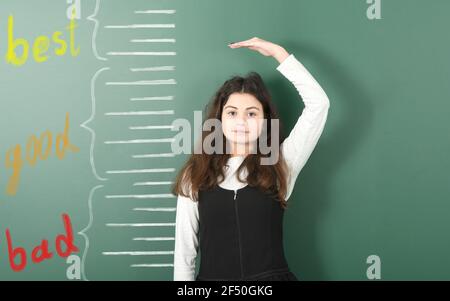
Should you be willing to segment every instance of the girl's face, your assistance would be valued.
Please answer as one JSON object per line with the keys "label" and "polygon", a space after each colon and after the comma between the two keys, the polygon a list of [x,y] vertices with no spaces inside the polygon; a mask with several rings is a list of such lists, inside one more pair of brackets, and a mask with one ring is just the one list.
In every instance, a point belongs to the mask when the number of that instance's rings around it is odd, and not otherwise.
{"label": "girl's face", "polygon": [[223,107],[221,119],[223,132],[226,138],[233,144],[247,144],[251,142],[255,142],[261,133],[264,116],[263,108],[260,102],[253,95],[245,93],[232,93]]}

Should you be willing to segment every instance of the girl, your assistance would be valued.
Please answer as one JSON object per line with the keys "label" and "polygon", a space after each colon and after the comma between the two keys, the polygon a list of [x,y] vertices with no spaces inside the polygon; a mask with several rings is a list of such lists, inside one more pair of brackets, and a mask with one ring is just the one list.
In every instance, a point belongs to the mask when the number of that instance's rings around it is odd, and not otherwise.
{"label": "girl", "polygon": [[[305,106],[293,129],[284,141],[273,139],[271,130],[267,130],[265,141],[282,141],[276,145],[280,150],[278,158],[274,164],[260,164],[266,157],[255,142],[261,140],[262,122],[266,118],[268,128],[275,126],[277,117],[270,95],[259,75],[253,71],[246,77],[235,76],[225,82],[215,95],[210,105],[208,119],[221,120],[222,139],[229,147],[230,153],[192,154],[178,175],[173,188],[173,193],[178,196],[176,218],[174,264],[174,280],[298,280],[290,270],[284,256],[282,236],[283,213],[298,175],[310,156],[324,128],[329,108],[329,99],[321,87],[301,63],[281,46],[255,37],[249,40],[230,44],[231,49],[245,47],[275,59],[280,63],[276,69],[292,83],[298,91]],[[195,260],[200,249],[200,272],[195,277]]]}

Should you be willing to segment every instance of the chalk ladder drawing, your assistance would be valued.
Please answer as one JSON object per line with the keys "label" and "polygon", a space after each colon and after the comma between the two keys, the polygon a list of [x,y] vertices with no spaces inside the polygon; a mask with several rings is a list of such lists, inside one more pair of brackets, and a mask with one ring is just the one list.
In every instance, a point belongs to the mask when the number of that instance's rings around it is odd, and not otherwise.
{"label": "chalk ladder drawing", "polygon": [[[77,233],[85,238],[85,248],[82,256],[81,265],[82,276],[83,280],[89,280],[86,274],[85,264],[89,249],[89,237],[87,233],[94,221],[94,215],[92,203],[95,192],[104,187],[110,179],[99,175],[95,166],[94,149],[96,138],[95,130],[87,125],[96,118],[96,87],[98,78],[102,73],[111,70],[110,66],[99,69],[93,76],[91,80],[91,116],[79,126],[90,132],[91,137],[89,154],[92,172],[97,180],[106,184],[94,186],[90,191],[88,199],[89,219],[87,226]],[[157,52],[151,51],[110,51],[106,53],[107,57],[101,56],[98,52],[96,44],[100,23],[97,17],[101,4],[101,0],[96,0],[94,12],[86,19],[94,23],[91,46],[93,53],[97,60],[109,63],[109,57],[152,56],[176,56],[176,51],[162,51]],[[133,86],[176,85],[176,79],[171,79],[105,82],[105,86],[124,86],[131,90]],[[130,30],[149,29],[156,30],[161,29],[166,34],[168,29],[176,28],[174,23],[167,24],[129,24],[107,25],[103,28],[110,30]],[[146,256],[136,258],[149,258],[153,255],[174,255],[174,250],[157,251],[139,250],[127,251],[115,250],[101,252],[105,256]],[[151,168],[116,170],[108,170],[104,173],[112,176],[119,175],[131,175],[139,173],[175,173],[175,167],[166,168]],[[106,199],[177,199],[172,193],[146,194],[127,194],[117,195],[105,195]],[[103,115],[110,117],[131,116],[144,116],[165,115],[170,116],[175,114],[174,110],[160,110],[158,111],[140,111],[108,112]],[[155,139],[128,139],[103,141],[105,145],[124,144],[152,144],[169,143],[173,142],[173,137]],[[104,226],[114,228],[129,227],[133,228],[148,227],[175,227],[175,220],[162,223],[138,223],[134,222],[126,223],[106,223]],[[129,68],[129,72],[143,74],[147,72],[174,71],[176,66],[146,66]],[[169,262],[140,262],[130,265],[130,268],[173,268],[173,260]],[[130,102],[174,101],[175,95],[161,95],[159,96],[130,97]],[[130,43],[134,44],[173,43],[177,41],[173,38],[149,38],[147,39],[130,39]],[[147,130],[172,130],[173,126],[168,124],[161,125],[131,126],[127,128],[132,131]],[[176,204],[172,207],[141,207],[131,209],[136,212],[176,212]],[[151,15],[155,14],[164,15],[175,15],[176,9],[159,10],[135,10],[131,13],[138,15]],[[170,158],[176,156],[171,152],[161,153],[135,154],[131,155],[132,159],[155,158]],[[132,241],[174,241],[174,236],[133,237]],[[172,181],[143,181],[133,183],[133,187],[148,186],[171,185]]]}

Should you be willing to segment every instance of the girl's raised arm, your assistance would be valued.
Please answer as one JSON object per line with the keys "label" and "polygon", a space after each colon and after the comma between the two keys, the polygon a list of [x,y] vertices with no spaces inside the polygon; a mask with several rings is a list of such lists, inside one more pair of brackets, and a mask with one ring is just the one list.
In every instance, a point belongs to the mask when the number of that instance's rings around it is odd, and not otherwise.
{"label": "girl's raised arm", "polygon": [[290,173],[288,179],[288,186],[286,200],[290,197],[297,177],[313,151],[323,131],[326,121],[330,104],[327,95],[318,83],[303,65],[291,53],[276,69],[285,76],[294,86],[297,90],[304,104],[304,108],[296,123],[286,139],[282,142],[281,149],[282,153],[285,159]]}
{"label": "girl's raised arm", "polygon": [[294,127],[281,145],[281,150],[286,161],[289,171],[286,200],[290,197],[297,177],[299,173],[307,161],[315,147],[322,132],[326,121],[330,104],[327,95],[319,84],[303,65],[297,60],[293,54],[289,54],[282,46],[255,37],[245,41],[228,44],[232,49],[245,47],[258,52],[265,56],[272,56],[280,63],[277,70],[285,76],[294,86],[297,90],[305,106]]}

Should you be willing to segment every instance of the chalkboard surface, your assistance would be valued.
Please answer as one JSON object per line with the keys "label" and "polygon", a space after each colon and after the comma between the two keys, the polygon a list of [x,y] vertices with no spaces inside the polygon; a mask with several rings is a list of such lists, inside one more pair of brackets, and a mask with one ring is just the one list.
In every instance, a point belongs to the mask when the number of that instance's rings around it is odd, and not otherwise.
{"label": "chalkboard surface", "polygon": [[289,132],[304,107],[293,85],[276,71],[277,61],[245,49],[230,50],[226,44],[256,36],[280,44],[303,63],[326,91],[331,103],[327,124],[319,143],[300,175],[286,215],[284,239],[287,258],[293,272],[302,280],[368,280],[374,263],[381,269],[381,279],[449,279],[450,147],[449,115],[450,111],[450,41],[448,37],[450,1],[365,1],[300,0],[296,1],[252,0],[133,0],[39,1],[5,0],[0,2],[0,138],[0,280],[172,280],[176,198],[170,192],[172,181],[188,155],[173,155],[170,145],[174,135],[172,123],[178,117],[193,121],[195,111],[201,111],[219,86],[232,75],[256,71],[262,75],[280,112],[285,129]]}

